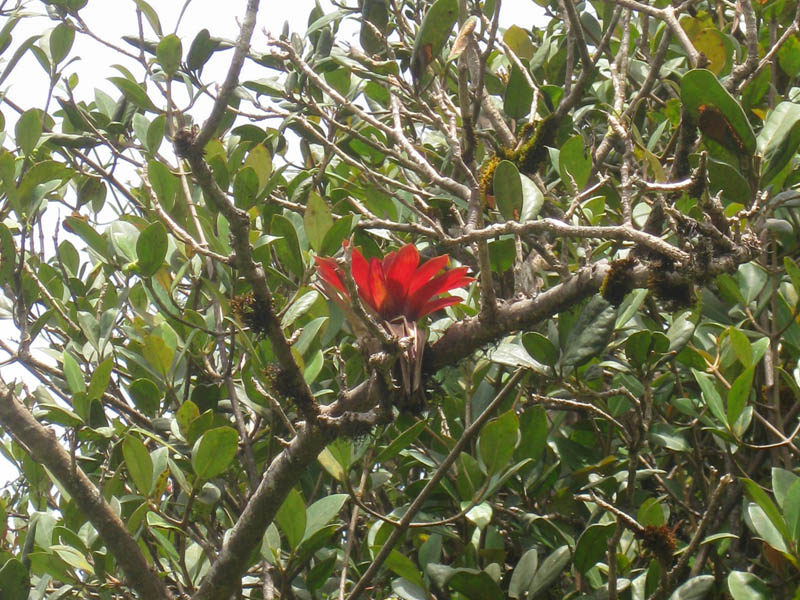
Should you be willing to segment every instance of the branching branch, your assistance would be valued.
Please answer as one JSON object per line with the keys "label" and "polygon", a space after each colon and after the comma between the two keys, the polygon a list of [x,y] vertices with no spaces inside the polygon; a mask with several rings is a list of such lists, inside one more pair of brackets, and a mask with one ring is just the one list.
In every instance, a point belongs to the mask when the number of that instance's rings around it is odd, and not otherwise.
{"label": "branching branch", "polygon": [[69,454],[58,442],[53,431],[47,429],[39,423],[6,384],[0,380],[0,423],[31,455],[38,462],[47,467],[96,529],[127,577],[129,585],[142,597],[157,600],[171,600],[173,596],[159,577],[149,566],[136,541],[130,534],[123,523],[83,471],[75,465]]}
{"label": "branching branch", "polygon": [[259,4],[259,0],[248,0],[245,14],[241,24],[239,34],[233,56],[230,63],[226,77],[220,89],[209,117],[194,140],[193,144],[196,151],[201,151],[215,134],[226,112],[230,98],[238,84],[239,75],[250,48],[250,42],[255,27]]}

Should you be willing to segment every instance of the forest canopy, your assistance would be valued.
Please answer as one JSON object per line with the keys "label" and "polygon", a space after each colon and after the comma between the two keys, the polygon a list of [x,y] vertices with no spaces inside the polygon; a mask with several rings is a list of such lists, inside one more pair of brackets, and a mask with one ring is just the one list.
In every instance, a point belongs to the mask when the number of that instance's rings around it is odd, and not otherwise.
{"label": "forest canopy", "polygon": [[[0,361],[27,371],[23,379],[0,374],[0,451],[19,475],[0,491],[0,596],[4,599],[394,599],[800,599],[800,246],[800,4],[787,0],[589,0],[532,0],[530,11],[509,17],[501,0],[344,0],[311,6],[305,30],[263,28],[270,3],[239,2],[238,35],[221,38],[211,14],[196,34],[163,19],[158,3],[135,0],[127,34],[115,39],[83,19],[97,0],[0,1],[0,319]],[[79,39],[93,40],[116,73],[97,86],[74,49]],[[45,81],[47,94],[31,103],[16,96],[21,81]],[[45,32],[25,37],[32,23],[46,23]]]}

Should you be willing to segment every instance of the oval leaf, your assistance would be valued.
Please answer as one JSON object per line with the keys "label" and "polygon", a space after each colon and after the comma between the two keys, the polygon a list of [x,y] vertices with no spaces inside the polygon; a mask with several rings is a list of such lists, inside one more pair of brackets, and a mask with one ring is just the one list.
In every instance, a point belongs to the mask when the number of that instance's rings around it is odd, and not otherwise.
{"label": "oval leaf", "polygon": [[507,467],[512,456],[518,439],[519,423],[515,412],[511,410],[490,421],[486,425],[480,434],[478,443],[480,450],[480,455],[489,476],[494,474]]}
{"label": "oval leaf", "polygon": [[143,496],[148,497],[152,487],[153,473],[153,463],[149,452],[141,440],[128,434],[123,441],[122,446],[122,451],[126,466],[136,487]]}
{"label": "oval leaf", "polygon": [[711,71],[704,69],[694,69],[685,74],[681,81],[681,98],[691,117],[697,122],[700,116],[699,108],[703,105],[714,107],[718,109],[736,133],[745,151],[749,154],[753,154],[756,149],[756,139],[746,115],[736,99],[724,89],[715,75]]}
{"label": "oval leaf", "polygon": [[565,344],[565,352],[562,359],[562,365],[566,368],[576,368],[587,362],[592,358],[600,355],[606,347],[610,339],[614,329],[616,318],[616,309],[608,302],[600,296],[595,296],[586,305],[568,335]]}
{"label": "oval leaf", "polygon": [[493,183],[494,193],[498,209],[502,215],[507,220],[514,220],[519,218],[523,204],[523,192],[521,178],[517,167],[510,161],[503,160],[498,165],[495,170],[493,178]]}
{"label": "oval leaf", "polygon": [[238,446],[238,434],[235,429],[228,426],[223,426],[206,431],[196,442],[192,451],[192,465],[199,478],[206,479],[214,477],[220,474],[229,466],[236,454]]}
{"label": "oval leaf", "polygon": [[137,241],[136,248],[137,260],[141,276],[150,277],[162,266],[167,251],[168,241],[166,227],[160,222],[155,222],[144,229],[139,236]]}
{"label": "oval leaf", "polygon": [[161,39],[156,49],[156,54],[157,60],[168,77],[173,77],[180,67],[180,62],[182,55],[182,47],[180,38],[174,34],[170,34]]}
{"label": "oval leaf", "polygon": [[608,523],[604,524],[593,524],[583,531],[576,545],[573,562],[576,569],[581,573],[585,573],[606,556],[607,543],[617,526],[613,523]]}

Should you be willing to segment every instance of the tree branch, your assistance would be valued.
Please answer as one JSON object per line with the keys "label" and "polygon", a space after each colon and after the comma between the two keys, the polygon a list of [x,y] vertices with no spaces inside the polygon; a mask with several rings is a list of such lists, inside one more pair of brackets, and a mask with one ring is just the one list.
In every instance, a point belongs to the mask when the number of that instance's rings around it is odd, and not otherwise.
{"label": "tree branch", "polygon": [[74,465],[69,454],[58,442],[53,432],[39,423],[4,382],[0,380],[0,423],[17,441],[25,447],[34,460],[44,465],[70,495],[95,528],[127,577],[129,585],[143,598],[158,600],[174,598],[164,583],[149,566],[137,543],[92,482],[81,469]]}
{"label": "tree branch", "polygon": [[239,75],[250,47],[250,42],[255,26],[259,4],[259,0],[248,0],[246,11],[240,28],[240,32],[226,77],[220,89],[210,115],[203,127],[194,140],[193,145],[195,149],[202,150],[215,133],[227,109],[229,100],[238,82]]}
{"label": "tree branch", "polygon": [[230,532],[217,559],[212,565],[201,585],[193,596],[191,600],[221,600],[229,598],[241,583],[242,574],[247,570],[252,553],[261,544],[263,535],[291,489],[308,466],[336,436],[336,429],[304,425],[288,447],[281,452],[271,463],[255,492],[248,501],[240,517]]}
{"label": "tree branch", "polygon": [[193,149],[186,156],[198,184],[203,190],[209,202],[229,220],[231,230],[232,245],[236,254],[236,265],[244,277],[251,285],[265,324],[266,334],[270,341],[281,368],[287,376],[288,382],[286,388],[292,391],[291,396],[308,422],[313,422],[319,412],[319,407],[295,360],[277,317],[272,307],[272,296],[267,284],[263,268],[253,260],[250,238],[250,218],[248,213],[236,207],[214,181],[212,174],[201,153]]}
{"label": "tree branch", "polygon": [[476,420],[463,433],[455,445],[405,512],[397,527],[391,533],[370,565],[352,590],[347,600],[356,600],[371,582],[399,539],[405,532],[416,514],[422,507],[426,499],[439,483],[464,449],[478,433],[509,393],[514,390],[526,372],[522,369],[518,369],[509,379],[497,395]]}

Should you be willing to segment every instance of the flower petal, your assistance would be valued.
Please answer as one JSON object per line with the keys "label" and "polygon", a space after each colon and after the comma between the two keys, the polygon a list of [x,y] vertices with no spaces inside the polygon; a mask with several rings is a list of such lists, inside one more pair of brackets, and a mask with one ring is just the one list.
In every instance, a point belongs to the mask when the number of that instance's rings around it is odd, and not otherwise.
{"label": "flower petal", "polygon": [[398,254],[398,251],[392,251],[387,253],[381,261],[384,271],[385,275],[389,270],[394,262],[394,261]]}
{"label": "flower petal", "polygon": [[408,244],[398,251],[388,264],[386,259],[384,260],[383,267],[389,292],[398,306],[402,306],[405,302],[408,295],[410,283],[419,263],[419,255],[416,247],[412,244]]}
{"label": "flower petal", "polygon": [[370,291],[369,276],[369,266],[366,260],[359,250],[354,247],[352,253],[351,263],[350,267],[352,276],[357,288],[359,295],[363,301],[372,306],[374,305]]}
{"label": "flower petal", "polygon": [[430,280],[419,288],[408,297],[406,305],[406,313],[409,318],[415,320],[420,318],[422,309],[431,299],[440,294],[455,288],[462,287],[474,281],[474,279],[465,275],[468,269],[467,267],[460,267],[446,272]]}
{"label": "flower petal", "polygon": [[369,271],[368,275],[370,298],[365,299],[383,318],[390,314],[390,307],[386,305],[389,298],[384,276],[382,264],[377,258],[371,258],[369,265]]}
{"label": "flower petal", "polygon": [[347,296],[347,292],[345,287],[339,276],[336,261],[330,258],[320,257],[315,257],[319,276],[326,282],[342,292]]}
{"label": "flower petal", "polygon": [[409,296],[415,293],[420,287],[426,283],[443,268],[449,263],[449,255],[445,254],[430,259],[417,268],[410,281],[408,291]]}
{"label": "flower petal", "polygon": [[446,307],[458,304],[462,302],[462,298],[455,296],[446,296],[431,300],[424,305],[420,311],[420,313],[417,317],[417,319]]}

